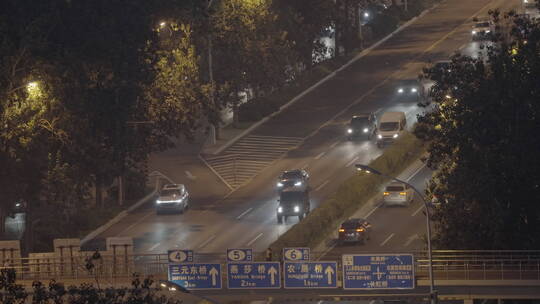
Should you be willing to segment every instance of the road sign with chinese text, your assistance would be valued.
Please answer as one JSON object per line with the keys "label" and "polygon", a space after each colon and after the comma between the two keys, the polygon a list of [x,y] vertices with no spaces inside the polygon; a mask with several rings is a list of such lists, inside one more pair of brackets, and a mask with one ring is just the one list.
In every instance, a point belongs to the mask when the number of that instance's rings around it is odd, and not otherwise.
{"label": "road sign with chinese text", "polygon": [[227,261],[230,262],[250,262],[253,260],[253,256],[252,249],[250,248],[238,248],[236,249],[227,249]]}
{"label": "road sign with chinese text", "polygon": [[286,261],[309,261],[310,257],[310,249],[308,248],[283,248],[283,260]]}
{"label": "road sign with chinese text", "polygon": [[187,289],[193,290],[208,289],[222,289],[221,274],[221,264],[217,263],[186,263],[184,264],[169,264],[168,270],[169,270],[168,276],[169,280]]}
{"label": "road sign with chinese text", "polygon": [[409,254],[398,254],[394,255],[390,254],[351,254],[347,255],[343,255],[343,289],[413,289],[415,284],[413,255]]}
{"label": "road sign with chinese text", "polygon": [[178,250],[174,249],[176,250],[169,250],[168,253],[168,259],[169,263],[182,263],[186,262],[190,263],[193,262],[193,250]]}
{"label": "road sign with chinese text", "polygon": [[337,262],[325,262],[316,261],[312,262],[284,262],[284,285],[286,289],[307,288],[337,288]]}
{"label": "road sign with chinese text", "polygon": [[281,288],[280,262],[245,262],[243,263],[227,263],[227,284],[229,289],[274,289]]}

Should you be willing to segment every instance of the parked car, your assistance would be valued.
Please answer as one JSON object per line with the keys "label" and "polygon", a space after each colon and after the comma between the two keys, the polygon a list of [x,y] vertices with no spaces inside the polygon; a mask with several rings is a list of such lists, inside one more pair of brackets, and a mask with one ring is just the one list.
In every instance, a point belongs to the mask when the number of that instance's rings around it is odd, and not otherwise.
{"label": "parked car", "polygon": [[288,188],[293,188],[297,191],[307,191],[308,189],[309,174],[304,170],[298,169],[293,170],[285,171],[278,177],[277,187],[280,192]]}
{"label": "parked car", "polygon": [[340,244],[349,243],[364,243],[370,239],[371,229],[371,224],[367,220],[360,218],[351,218],[341,224],[338,233],[338,241]]}
{"label": "parked car", "polygon": [[356,115],[351,118],[350,122],[347,127],[347,135],[349,140],[355,138],[364,137],[370,140],[375,133],[377,125],[375,115],[372,113],[364,113],[362,114]]}
{"label": "parked car", "polygon": [[162,189],[156,201],[156,213],[159,214],[165,211],[176,211],[182,213],[189,207],[189,194],[186,188],[183,184],[165,184]]}
{"label": "parked car", "polygon": [[398,205],[407,206],[411,204],[414,199],[414,190],[410,187],[404,183],[400,182],[392,182],[388,185],[387,185],[383,193],[383,201],[385,205]]}

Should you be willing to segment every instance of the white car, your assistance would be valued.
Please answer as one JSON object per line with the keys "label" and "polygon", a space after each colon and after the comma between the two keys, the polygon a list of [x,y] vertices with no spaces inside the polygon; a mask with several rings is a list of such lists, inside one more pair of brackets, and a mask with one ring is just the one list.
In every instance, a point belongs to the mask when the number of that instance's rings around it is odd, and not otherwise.
{"label": "white car", "polygon": [[488,21],[479,21],[474,24],[472,30],[471,29],[472,38],[473,40],[486,39],[490,37],[493,34],[494,30],[494,26],[492,22]]}
{"label": "white car", "polygon": [[414,199],[414,192],[412,188],[403,183],[399,182],[393,182],[387,185],[383,193],[383,201],[385,205],[398,205],[407,206],[411,204]]}
{"label": "white car", "polygon": [[189,207],[189,194],[186,188],[183,184],[166,184],[160,192],[158,197],[156,201],[156,213],[159,214],[165,211],[176,211],[182,213]]}

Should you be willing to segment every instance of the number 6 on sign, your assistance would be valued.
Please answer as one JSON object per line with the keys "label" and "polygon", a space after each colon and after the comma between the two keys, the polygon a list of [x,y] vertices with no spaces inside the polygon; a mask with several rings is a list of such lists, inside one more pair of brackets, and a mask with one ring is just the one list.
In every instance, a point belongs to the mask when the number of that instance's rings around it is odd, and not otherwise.
{"label": "number 6 on sign", "polygon": [[283,251],[283,259],[286,261],[309,261],[310,257],[309,258],[310,253],[310,249],[308,248],[284,248]]}

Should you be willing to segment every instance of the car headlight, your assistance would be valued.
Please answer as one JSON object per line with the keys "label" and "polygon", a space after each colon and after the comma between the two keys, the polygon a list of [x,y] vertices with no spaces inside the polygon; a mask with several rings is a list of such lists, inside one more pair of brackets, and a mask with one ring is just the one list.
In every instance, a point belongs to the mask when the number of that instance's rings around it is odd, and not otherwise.
{"label": "car headlight", "polygon": [[282,182],[278,182],[277,185],[277,187],[282,187],[283,185],[283,183]]}
{"label": "car headlight", "polygon": [[349,128],[348,130],[347,128],[347,133],[351,134],[353,131],[353,130]]}
{"label": "car headlight", "polygon": [[490,30],[486,30],[485,33],[490,33]]}
{"label": "car headlight", "polygon": [[282,213],[283,212],[283,208],[282,207],[278,207],[278,210],[277,208],[278,213]]}
{"label": "car headlight", "polygon": [[382,135],[380,133],[379,135],[378,133],[377,138],[382,139]]}
{"label": "car headlight", "polygon": [[368,128],[364,128],[363,131],[365,133],[366,133],[370,130]]}
{"label": "car headlight", "polygon": [[403,93],[404,92],[403,88],[399,88],[398,91],[398,93]]}
{"label": "car headlight", "polygon": [[412,93],[416,93],[417,92],[417,88],[412,88],[411,91]]}
{"label": "car headlight", "polygon": [[393,137],[393,138],[397,138],[398,136],[398,134],[394,134]]}
{"label": "car headlight", "polygon": [[471,34],[472,33],[474,36],[477,32],[474,30],[472,30]]}
{"label": "car headlight", "polygon": [[297,186],[301,186],[302,184],[302,182],[300,181],[297,182],[296,181],[294,185]]}
{"label": "car headlight", "polygon": [[159,204],[163,203],[164,202],[158,199],[157,201],[156,199],[156,203]]}
{"label": "car headlight", "polygon": [[294,212],[297,213],[301,210],[300,209],[299,206],[294,206]]}

